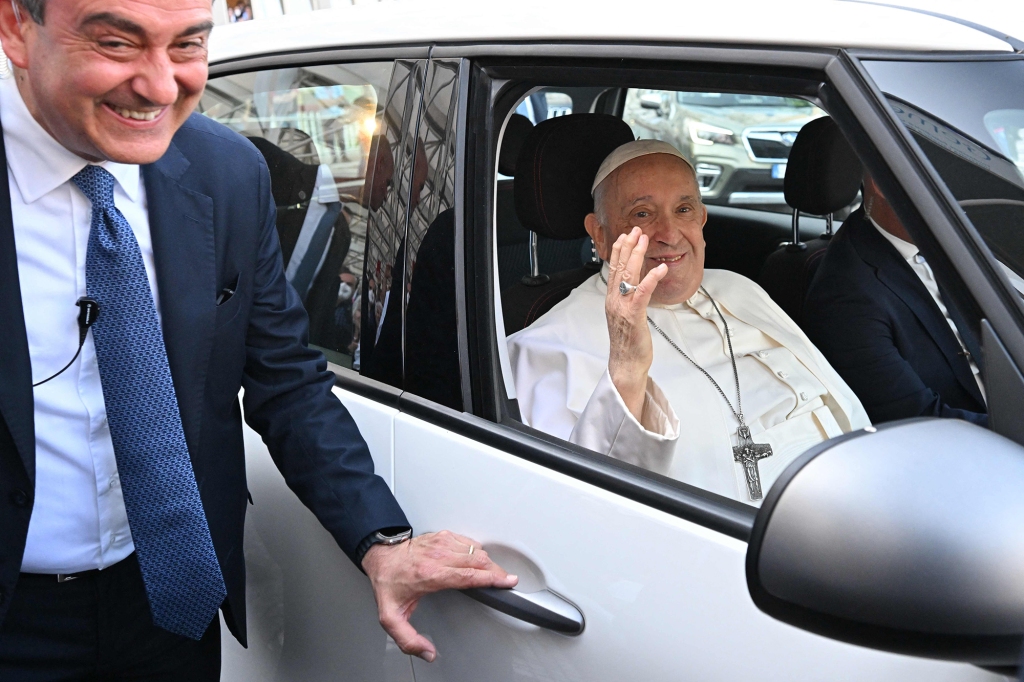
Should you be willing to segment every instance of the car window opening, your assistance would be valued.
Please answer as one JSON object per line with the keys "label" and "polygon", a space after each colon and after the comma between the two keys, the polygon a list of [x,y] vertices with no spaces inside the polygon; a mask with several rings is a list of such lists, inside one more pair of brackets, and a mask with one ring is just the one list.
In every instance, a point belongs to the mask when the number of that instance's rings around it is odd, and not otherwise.
{"label": "car window opening", "polygon": [[[882,245],[891,241],[879,223],[887,202],[868,176],[869,196],[861,190],[864,174],[857,155],[822,108],[804,99],[765,94],[616,89],[624,101],[615,118],[628,125],[620,129],[600,107],[599,89],[541,87],[525,96],[506,119],[498,159],[495,199],[496,266],[502,324],[511,346],[501,365],[520,380],[511,382],[524,422],[543,431],[749,504],[760,503],[743,484],[752,467],[766,490],[783,467],[807,447],[869,423],[906,416],[906,410],[933,411],[985,423],[984,389],[975,360],[973,335],[957,331],[969,326],[943,298],[930,270],[907,285],[929,292],[955,338],[973,388],[954,396],[955,406],[880,405],[863,383],[850,380],[860,365],[877,363],[877,358],[859,358],[856,363],[838,361],[842,344],[833,344],[819,319],[805,320],[805,303],[835,232],[845,222],[869,225]],[[780,313],[778,326],[811,336],[806,351],[816,357],[802,356],[803,347],[748,339],[737,344],[762,361],[743,370],[744,357],[730,370],[728,358],[709,369],[685,364],[691,383],[697,368],[706,375],[699,383],[701,400],[727,405],[735,399],[733,373],[743,372],[751,394],[783,392],[793,397],[780,416],[764,405],[747,409],[764,414],[753,438],[785,454],[752,465],[735,460],[693,468],[658,461],[656,439],[637,438],[631,445],[653,452],[627,455],[609,439],[578,433],[598,395],[608,356],[581,352],[590,342],[570,339],[571,330],[523,332],[542,319],[541,328],[560,317],[592,334],[608,334],[603,317],[593,320],[566,311],[604,276],[597,246],[583,228],[582,214],[594,210],[591,202],[530,171],[543,165],[550,174],[573,165],[535,156],[539,124],[554,132],[553,119],[578,116],[581,111],[591,118],[591,135],[624,136],[606,144],[601,157],[630,139],[660,140],[680,151],[690,165],[708,217],[703,231],[705,276],[720,270],[742,275],[753,289],[767,294],[761,308]],[[692,299],[687,304],[718,326],[735,325],[727,334],[764,332],[744,322],[741,302],[717,318]],[[532,206],[523,183],[563,190],[562,203],[550,202],[542,208],[543,220]],[[650,416],[647,402],[637,432],[661,426],[662,439],[673,430],[668,415]],[[727,448],[691,431],[686,435],[727,454]],[[813,428],[797,426],[802,408],[812,415]],[[826,275],[816,297],[835,296]],[[770,375],[777,386],[758,385],[759,374]],[[546,354],[544,345],[579,347]],[[684,341],[699,345],[699,334]]]}

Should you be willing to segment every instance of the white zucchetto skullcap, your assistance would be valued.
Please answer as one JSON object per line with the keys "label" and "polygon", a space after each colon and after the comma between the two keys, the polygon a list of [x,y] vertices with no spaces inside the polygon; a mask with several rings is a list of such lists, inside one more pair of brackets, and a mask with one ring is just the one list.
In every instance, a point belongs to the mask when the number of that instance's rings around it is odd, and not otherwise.
{"label": "white zucchetto skullcap", "polygon": [[607,156],[597,171],[591,190],[592,195],[600,184],[619,167],[632,160],[644,156],[654,154],[669,154],[682,160],[693,170],[691,162],[677,149],[672,145],[664,141],[649,139],[645,139],[625,143],[618,147]]}

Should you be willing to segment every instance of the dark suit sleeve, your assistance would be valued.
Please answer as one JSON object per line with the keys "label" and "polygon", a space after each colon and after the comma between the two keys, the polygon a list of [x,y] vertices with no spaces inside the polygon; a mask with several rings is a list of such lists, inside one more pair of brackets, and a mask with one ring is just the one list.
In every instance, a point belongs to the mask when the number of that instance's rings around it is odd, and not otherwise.
{"label": "dark suit sleeve", "polygon": [[409,526],[407,519],[384,481],[375,475],[369,450],[350,414],[332,393],[335,378],[321,353],[308,348],[308,320],[297,294],[285,279],[275,223],[275,211],[267,168],[261,164],[260,191],[262,227],[253,290],[253,300],[246,340],[246,362],[243,380],[245,421],[260,434],[289,486],[315,515],[354,562],[359,562],[357,550],[363,539],[380,529]]}
{"label": "dark suit sleeve", "polygon": [[943,403],[940,395],[925,384],[910,364],[902,356],[897,347],[891,322],[886,312],[866,292],[860,291],[854,278],[845,278],[841,283],[833,282],[828,286],[820,280],[823,270],[813,285],[804,308],[805,332],[860,399],[872,421],[876,423],[918,416],[929,416],[963,419],[983,426],[987,424],[987,415],[950,407]]}

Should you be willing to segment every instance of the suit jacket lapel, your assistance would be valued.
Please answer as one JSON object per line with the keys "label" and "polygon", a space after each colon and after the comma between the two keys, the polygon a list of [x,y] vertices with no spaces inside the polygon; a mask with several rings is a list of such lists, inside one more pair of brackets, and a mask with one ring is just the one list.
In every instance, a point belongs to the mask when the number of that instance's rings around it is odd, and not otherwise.
{"label": "suit jacket lapel", "polygon": [[186,187],[181,181],[190,164],[173,142],[163,158],[142,168],[147,197],[164,339],[189,452],[198,452],[202,424],[204,392],[215,323],[216,269],[212,198]]}
{"label": "suit jacket lapel", "polygon": [[941,350],[954,374],[964,388],[983,404],[978,386],[968,363],[962,354],[962,349],[947,321],[920,279],[907,262],[885,239],[865,217],[851,236],[855,247],[863,259],[875,268],[877,278],[909,307]]}
{"label": "suit jacket lapel", "polygon": [[34,404],[29,351],[20,288],[6,156],[2,133],[0,128],[0,414],[10,431],[29,477],[34,483],[35,465]]}

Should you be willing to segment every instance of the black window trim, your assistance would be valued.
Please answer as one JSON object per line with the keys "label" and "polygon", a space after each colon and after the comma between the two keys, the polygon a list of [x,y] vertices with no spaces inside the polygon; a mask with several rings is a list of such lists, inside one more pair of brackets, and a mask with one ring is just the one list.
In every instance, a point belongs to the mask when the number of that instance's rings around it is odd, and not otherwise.
{"label": "black window trim", "polygon": [[209,64],[209,78],[214,78],[252,71],[276,69],[299,66],[314,66],[366,62],[393,62],[400,59],[427,59],[430,51],[430,45],[403,45],[399,46],[330,48],[269,53],[219,60]]}
{"label": "black window trim", "polygon": [[[465,278],[465,260],[466,188],[467,184],[466,171],[467,127],[469,106],[470,60],[459,58],[458,104],[456,130],[455,199],[455,264],[457,336],[460,369],[470,367],[468,342],[469,338]],[[468,371],[460,371],[461,393],[464,407],[468,406],[471,412],[473,403],[471,382]],[[456,58],[439,56],[439,60]],[[431,57],[435,56],[432,48]]]}
{"label": "black window trim", "polygon": [[932,62],[950,61],[955,62],[982,61],[1019,61],[1024,59],[1024,55],[1012,52],[942,52],[910,53],[892,50],[849,49],[846,54],[858,60],[873,60],[919,62],[923,61]]}

